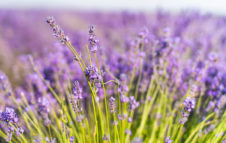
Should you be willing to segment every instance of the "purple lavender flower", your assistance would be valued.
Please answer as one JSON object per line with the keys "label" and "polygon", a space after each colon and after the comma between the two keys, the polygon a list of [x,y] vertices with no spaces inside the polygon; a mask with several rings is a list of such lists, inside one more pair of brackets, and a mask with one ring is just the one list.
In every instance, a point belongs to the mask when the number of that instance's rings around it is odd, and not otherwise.
{"label": "purple lavender flower", "polygon": [[182,117],[183,118],[179,119],[179,123],[183,125],[184,124],[187,122],[189,115],[189,113],[185,112],[182,111]]}
{"label": "purple lavender flower", "polygon": [[38,99],[38,110],[42,117],[44,121],[44,124],[47,125],[51,124],[51,120],[49,119],[48,115],[50,111],[49,106],[49,102],[47,98],[46,97],[42,97]]}
{"label": "purple lavender flower", "polygon": [[100,40],[96,39],[95,31],[94,33],[95,27],[92,25],[91,24],[89,31],[89,46],[90,52],[95,53],[96,53],[97,50],[99,46],[98,43],[99,45],[99,41]]}
{"label": "purple lavender flower", "polygon": [[23,128],[18,126],[18,122],[19,120],[14,110],[14,109],[7,107],[5,110],[5,112],[0,112],[0,120],[4,123],[6,123],[7,129],[7,139],[5,140],[10,141],[11,141],[12,136],[14,132],[15,132],[18,137],[21,134],[23,134],[24,130]]}
{"label": "purple lavender flower", "polygon": [[10,83],[6,75],[0,71],[0,92],[3,91],[4,92],[6,96],[10,96],[12,93],[12,91]]}
{"label": "purple lavender flower", "polygon": [[33,140],[35,143],[42,143],[42,138],[39,134],[38,136],[35,136]]}
{"label": "purple lavender flower", "polygon": [[71,135],[69,139],[70,143],[74,143],[74,137],[72,136]]}
{"label": "purple lavender flower", "polygon": [[91,82],[92,83],[94,83],[97,88],[101,87],[101,84],[102,78],[99,72],[97,67],[93,65],[88,66],[86,69],[86,73],[85,71],[86,75]]}
{"label": "purple lavender flower", "polygon": [[217,54],[214,52],[212,52],[208,54],[208,60],[210,60],[211,62],[215,62],[219,59],[217,59]]}
{"label": "purple lavender flower", "polygon": [[130,123],[132,122],[132,118],[130,116],[128,119],[129,124]]}
{"label": "purple lavender flower", "polygon": [[149,33],[149,29],[148,31],[147,27],[143,27],[141,31],[139,32],[135,42],[137,44],[138,48],[140,48],[144,45],[143,44],[148,42],[148,38],[147,37]]}
{"label": "purple lavender flower", "polygon": [[206,108],[207,113],[208,112],[216,106],[216,103],[213,101],[209,101],[208,106]]}
{"label": "purple lavender flower", "polygon": [[56,138],[50,139],[47,137],[45,138],[46,142],[51,143],[56,143]]}
{"label": "purple lavender flower", "polygon": [[76,118],[76,120],[79,124],[84,118],[84,116],[83,115],[78,115]]}
{"label": "purple lavender flower", "polygon": [[77,113],[78,113],[82,111],[82,109],[83,108],[79,107],[79,100],[78,96],[76,96],[70,95],[69,97],[69,101],[71,105],[74,112]]}
{"label": "purple lavender flower", "polygon": [[115,98],[111,96],[109,100],[110,109],[111,113],[114,113],[115,111],[116,106],[115,103]]}
{"label": "purple lavender flower", "polygon": [[124,94],[129,91],[129,89],[127,85],[120,85],[119,90],[120,93]]}
{"label": "purple lavender flower", "polygon": [[125,120],[127,118],[127,114],[118,114],[118,119],[121,120]]}
{"label": "purple lavender flower", "polygon": [[129,102],[129,98],[128,97],[124,95],[120,95],[120,101],[123,103],[128,103]]}
{"label": "purple lavender flower", "polygon": [[125,74],[120,74],[120,78],[121,80],[120,85],[118,91],[120,93],[123,95],[125,95],[129,90],[129,89],[126,83],[127,79],[127,75]]}
{"label": "purple lavender flower", "polygon": [[135,140],[132,140],[132,143],[143,143],[143,140],[140,138],[136,137],[136,138],[133,139]]}
{"label": "purple lavender flower", "polygon": [[185,105],[184,110],[189,112],[193,111],[191,110],[195,108],[196,101],[195,103],[195,98],[187,97],[184,101],[183,105],[184,104]]}
{"label": "purple lavender flower", "polygon": [[57,25],[55,19],[52,17],[47,17],[46,21],[50,26],[52,29],[54,33],[54,35],[62,44],[66,44],[69,40],[69,38],[65,35],[63,30],[61,29],[59,25]]}
{"label": "purple lavender flower", "polygon": [[118,121],[117,120],[113,122],[113,125],[118,125]]}
{"label": "purple lavender flower", "polygon": [[170,136],[169,136],[163,141],[166,143],[172,143],[173,141],[174,140],[170,140]]}
{"label": "purple lavender flower", "polygon": [[134,97],[135,96],[130,96],[129,99],[129,106],[130,104],[129,108],[130,112],[132,110],[134,110],[139,106],[139,102],[136,101]]}
{"label": "purple lavender flower", "polygon": [[190,114],[182,111],[182,117],[187,118],[189,115]]}
{"label": "purple lavender flower", "polygon": [[18,118],[14,110],[14,109],[7,107],[5,110],[5,112],[1,112],[0,115],[0,120],[7,123],[7,124],[10,123],[17,123],[18,119]]}
{"label": "purple lavender flower", "polygon": [[127,134],[131,135],[132,133],[132,131],[128,129],[126,129],[125,132],[125,134]]}
{"label": "purple lavender flower", "polygon": [[110,139],[108,134],[103,134],[105,135],[101,138],[105,141],[109,141]]}
{"label": "purple lavender flower", "polygon": [[79,83],[78,81],[75,81],[74,84],[73,92],[74,96],[78,99],[82,99],[83,98],[82,93],[82,88],[80,88]]}
{"label": "purple lavender flower", "polygon": [[226,95],[223,95],[218,99],[217,104],[218,109],[223,109],[226,105]]}

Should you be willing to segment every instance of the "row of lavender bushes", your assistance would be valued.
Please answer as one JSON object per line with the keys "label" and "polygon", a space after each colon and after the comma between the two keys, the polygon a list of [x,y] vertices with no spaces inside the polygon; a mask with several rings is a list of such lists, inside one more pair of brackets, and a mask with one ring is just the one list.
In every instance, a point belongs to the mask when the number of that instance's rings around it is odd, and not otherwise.
{"label": "row of lavender bushes", "polygon": [[[104,142],[113,142],[154,143],[158,142],[173,143],[181,142],[190,143],[196,142],[211,143],[225,142],[226,118],[225,108],[226,104],[226,53],[226,17],[207,15],[201,15],[195,12],[191,13],[184,12],[177,15],[160,12],[152,15],[124,13],[119,14],[83,13],[63,15],[56,14],[62,22],[66,19],[65,33],[52,17],[48,17],[46,21],[48,25],[34,23],[29,25],[26,17],[31,15],[22,13],[17,20],[17,12],[1,12],[0,31],[5,34],[0,35],[1,43],[8,46],[7,50],[1,47],[1,63],[5,63],[1,67],[6,73],[0,72],[0,101],[1,105],[0,118],[0,142],[47,143]],[[51,38],[49,26],[57,40],[52,47],[50,43]],[[36,12],[36,18],[40,20],[45,14]],[[8,69],[4,67],[8,60],[12,61]],[[98,28],[91,25],[88,30],[87,23],[94,23]],[[21,55],[25,51],[31,55]],[[35,24],[42,27],[34,27]],[[74,15],[75,21],[71,19]]]}

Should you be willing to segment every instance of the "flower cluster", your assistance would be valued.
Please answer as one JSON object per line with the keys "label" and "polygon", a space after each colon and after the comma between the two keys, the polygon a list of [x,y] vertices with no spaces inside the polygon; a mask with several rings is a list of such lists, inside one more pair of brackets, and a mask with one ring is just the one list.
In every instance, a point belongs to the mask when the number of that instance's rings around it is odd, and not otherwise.
{"label": "flower cluster", "polygon": [[14,109],[7,107],[6,106],[5,112],[0,112],[0,121],[1,121],[6,124],[7,128],[7,141],[11,141],[14,131],[18,137],[19,135],[22,134],[23,134],[24,130],[23,128],[19,127],[18,123],[19,119],[14,110]]}
{"label": "flower cluster", "polygon": [[48,17],[46,20],[46,21],[50,26],[52,29],[54,33],[54,35],[61,43],[66,44],[69,40],[69,38],[65,35],[63,30],[61,29],[59,25],[57,25],[55,19],[52,17]]}
{"label": "flower cluster", "polygon": [[89,40],[88,38],[89,42],[89,46],[90,52],[96,53],[97,49],[98,50],[99,45],[99,41],[100,40],[96,39],[95,31],[94,33],[95,27],[92,25],[91,24],[89,31]]}
{"label": "flower cluster", "polygon": [[115,98],[114,97],[110,97],[109,102],[110,109],[111,113],[114,113],[115,111],[116,106],[115,102]]}
{"label": "flower cluster", "polygon": [[76,99],[82,99],[83,98],[82,95],[82,89],[79,85],[79,83],[80,82],[76,81],[74,83],[73,93]]}
{"label": "flower cluster", "polygon": [[[6,74],[0,71],[0,142],[5,142],[4,138],[12,142],[34,142],[38,143],[45,142],[51,143],[56,142],[68,142],[72,143],[79,142],[130,142],[134,143],[149,142],[163,142],[167,143],[178,142],[224,142],[225,109],[226,105],[226,83],[225,52],[226,43],[225,16],[218,17],[211,15],[200,15],[196,13],[185,13],[171,15],[160,11],[154,15],[138,14],[125,12],[116,14],[89,13],[78,14],[76,20],[69,19],[73,14],[63,14],[64,25],[66,29],[71,32],[71,41],[52,17],[48,17],[46,21],[57,39],[64,44],[56,43],[52,47],[53,39],[44,36],[46,31],[37,23],[27,21],[32,18],[28,15],[19,16],[13,12],[0,12],[0,25],[1,29],[0,44],[0,67]],[[101,42],[104,48],[100,48],[100,43],[96,36],[97,32],[93,26],[89,27],[89,32],[82,32],[84,27],[90,23],[94,23],[103,29],[98,29],[98,34],[101,38]],[[19,54],[24,52],[29,53],[36,58]],[[81,22],[78,15],[83,17]],[[60,13],[56,17],[63,17]],[[139,31],[143,25],[147,26]],[[78,26],[82,22],[84,26]],[[83,47],[88,44],[87,49]],[[105,70],[104,74],[100,69]],[[18,36],[11,36],[17,34]],[[42,13],[39,13],[43,17]]]}
{"label": "flower cluster", "polygon": [[172,143],[173,142],[170,138],[170,136],[169,136],[163,141],[166,143]]}
{"label": "flower cluster", "polygon": [[129,109],[130,111],[134,110],[139,106],[139,102],[136,101],[134,97],[135,96],[130,96],[129,99]]}
{"label": "flower cluster", "polygon": [[87,67],[85,73],[88,78],[93,85],[94,83],[96,87],[99,88],[101,87],[102,76],[101,76],[97,67],[93,65],[91,65]]}
{"label": "flower cluster", "polygon": [[49,119],[48,115],[50,111],[49,107],[50,105],[48,99],[45,97],[40,97],[38,100],[38,110],[40,113],[43,119],[45,125],[50,125],[51,124],[51,120]]}
{"label": "flower cluster", "polygon": [[184,108],[185,111],[191,112],[193,108],[194,110],[195,106],[195,103],[196,105],[195,98],[187,97],[184,101],[184,103],[183,103],[185,107]]}
{"label": "flower cluster", "polygon": [[191,110],[195,108],[196,101],[195,103],[195,98],[187,97],[184,101],[184,103],[183,103],[185,107],[184,108],[185,111],[182,111],[182,117],[179,121],[180,124],[185,124],[183,123],[187,122],[189,116],[191,111],[193,111]]}
{"label": "flower cluster", "polygon": [[10,96],[12,93],[12,91],[10,83],[6,75],[0,71],[0,93],[3,92],[6,96]]}

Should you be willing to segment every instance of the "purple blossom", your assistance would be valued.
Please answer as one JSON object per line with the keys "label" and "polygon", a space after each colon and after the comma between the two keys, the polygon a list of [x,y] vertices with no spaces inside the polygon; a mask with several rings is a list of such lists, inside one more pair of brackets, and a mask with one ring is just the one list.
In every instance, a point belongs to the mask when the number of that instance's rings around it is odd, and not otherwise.
{"label": "purple blossom", "polygon": [[133,143],[143,143],[143,140],[140,138],[137,137],[133,139],[132,142]]}
{"label": "purple blossom", "polygon": [[134,110],[139,106],[139,102],[136,101],[134,97],[135,96],[130,96],[129,99],[129,110],[132,111],[130,110]]}
{"label": "purple blossom", "polygon": [[94,33],[95,27],[92,25],[91,24],[89,31],[89,46],[90,52],[95,53],[96,53],[97,50],[99,46],[99,41],[100,40],[96,39],[95,31]]}
{"label": "purple blossom", "polygon": [[56,143],[56,138],[50,139],[47,137],[45,139],[46,142],[51,143]]}
{"label": "purple blossom", "polygon": [[0,120],[4,123],[6,124],[7,128],[7,139],[5,140],[10,141],[11,141],[13,133],[15,132],[18,137],[21,134],[23,134],[24,130],[22,127],[19,127],[18,122],[19,120],[16,114],[14,109],[7,107],[6,106],[5,112],[2,112],[1,110],[0,115]]}
{"label": "purple blossom", "polygon": [[7,76],[3,73],[0,71],[0,92],[3,91],[4,92],[6,96],[10,96],[12,93],[12,91],[10,83]]}
{"label": "purple blossom", "polygon": [[118,125],[118,121],[117,120],[113,122],[113,125]]}
{"label": "purple blossom", "polygon": [[184,104],[185,105],[184,110],[189,112],[193,111],[191,110],[195,108],[196,101],[195,103],[195,98],[187,97],[184,101],[183,105]]}
{"label": "purple blossom", "polygon": [[17,123],[18,122],[18,118],[14,110],[14,109],[7,107],[6,106],[5,112],[0,112],[0,120],[7,123],[7,124],[12,123]]}
{"label": "purple blossom", "polygon": [[74,137],[72,136],[70,136],[69,141],[70,143],[74,143]]}
{"label": "purple blossom", "polygon": [[116,106],[115,103],[115,98],[111,96],[109,100],[110,109],[111,113],[114,113],[115,111]]}
{"label": "purple blossom", "polygon": [[83,115],[77,115],[76,120],[78,123],[83,122],[81,121],[85,118],[84,117]]}
{"label": "purple blossom", "polygon": [[120,101],[123,103],[128,103],[129,101],[129,97],[128,97],[124,95],[120,95]]}
{"label": "purple blossom", "polygon": [[132,131],[128,129],[126,129],[125,132],[125,134],[127,134],[131,135],[132,133]]}
{"label": "purple blossom", "polygon": [[100,74],[97,67],[93,65],[91,65],[87,67],[85,73],[88,78],[91,82],[92,83],[94,83],[97,88],[101,87],[102,76]]}
{"label": "purple blossom", "polygon": [[127,118],[127,114],[118,114],[118,119],[121,120],[125,120]]}
{"label": "purple blossom", "polygon": [[69,40],[69,38],[65,35],[63,30],[61,29],[59,25],[57,25],[55,19],[52,17],[47,17],[46,21],[50,26],[52,29],[54,33],[53,35],[63,44],[66,44]]}
{"label": "purple blossom", "polygon": [[166,143],[172,143],[174,141],[170,139],[170,136],[169,136],[163,141]]}
{"label": "purple blossom", "polygon": [[101,138],[105,141],[109,141],[110,139],[108,134],[103,134],[105,135]]}
{"label": "purple blossom", "polygon": [[132,118],[130,116],[128,119],[129,124],[130,123],[132,122]]}
{"label": "purple blossom", "polygon": [[83,98],[82,93],[82,89],[79,85],[79,83],[80,82],[76,81],[74,83],[73,93],[76,99],[82,99]]}
{"label": "purple blossom", "polygon": [[46,125],[50,125],[51,123],[51,121],[48,116],[50,115],[48,115],[50,111],[49,105],[50,106],[49,100],[45,97],[40,97],[38,100],[38,110],[42,117],[44,121],[45,126]]}
{"label": "purple blossom", "polygon": [[76,96],[70,95],[69,97],[69,101],[71,105],[74,112],[77,113],[81,112],[82,111],[82,107],[79,106],[79,102],[80,98],[79,100],[78,96]]}

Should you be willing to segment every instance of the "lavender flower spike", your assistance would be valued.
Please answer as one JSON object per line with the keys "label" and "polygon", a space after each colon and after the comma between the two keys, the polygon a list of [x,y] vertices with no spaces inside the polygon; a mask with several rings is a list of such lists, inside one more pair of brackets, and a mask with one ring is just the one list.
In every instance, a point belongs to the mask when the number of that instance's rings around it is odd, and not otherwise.
{"label": "lavender flower spike", "polygon": [[86,71],[86,75],[89,79],[92,84],[93,82],[98,89],[101,85],[100,82],[101,84],[102,78],[97,67],[93,65],[91,65],[87,67]]}
{"label": "lavender flower spike", "polygon": [[18,117],[17,117],[15,112],[14,109],[10,108],[7,107],[5,110],[5,112],[1,112],[0,115],[0,120],[7,123],[16,123],[18,121]]}
{"label": "lavender flower spike", "polygon": [[110,107],[111,114],[112,113],[116,112],[115,111],[116,106],[115,103],[115,98],[114,97],[110,97],[109,101]]}
{"label": "lavender flower spike", "polygon": [[73,92],[74,96],[78,99],[82,99],[83,98],[82,95],[82,88],[80,88],[79,83],[78,81],[75,81],[74,84]]}
{"label": "lavender flower spike", "polygon": [[69,38],[65,35],[63,30],[61,29],[59,25],[57,25],[55,19],[52,17],[47,17],[46,21],[50,26],[52,29],[54,33],[54,35],[62,44],[66,44],[69,40]]}
{"label": "lavender flower spike", "polygon": [[89,36],[90,34],[89,39],[89,46],[90,52],[96,53],[97,50],[99,46],[98,47],[99,41],[100,40],[96,39],[96,36],[94,32],[95,27],[92,25],[91,24],[89,31]]}
{"label": "lavender flower spike", "polygon": [[170,140],[170,136],[169,136],[163,141],[166,143],[172,143],[173,141],[174,140]]}
{"label": "lavender flower spike", "polygon": [[183,105],[184,104],[185,105],[184,110],[189,112],[193,111],[191,110],[195,108],[196,101],[195,103],[195,98],[187,97],[184,101]]}
{"label": "lavender flower spike", "polygon": [[129,106],[130,104],[129,109],[130,110],[134,110],[139,106],[139,102],[136,101],[134,97],[135,96],[130,96],[129,101]]}

